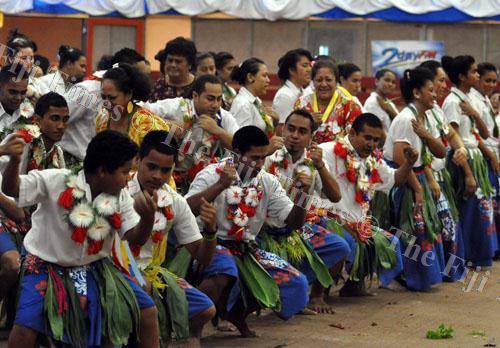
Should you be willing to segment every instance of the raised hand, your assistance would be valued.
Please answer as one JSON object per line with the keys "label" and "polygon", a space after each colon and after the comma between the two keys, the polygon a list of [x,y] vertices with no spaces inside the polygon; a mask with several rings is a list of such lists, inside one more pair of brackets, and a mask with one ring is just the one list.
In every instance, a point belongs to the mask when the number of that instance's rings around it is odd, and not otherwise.
{"label": "raised hand", "polygon": [[201,128],[211,134],[216,134],[220,128],[214,118],[205,114],[204,114],[200,116],[198,121]]}
{"label": "raised hand", "polygon": [[147,191],[143,191],[143,194],[139,194],[135,196],[134,208],[139,215],[143,218],[149,220],[154,220],[154,216],[157,209],[157,200],[158,200],[156,190],[151,196]]}
{"label": "raised hand", "polygon": [[216,213],[216,209],[214,205],[210,203],[204,198],[202,198],[202,204],[200,207],[200,215],[199,213],[200,218],[204,224],[205,228],[206,231],[213,234],[217,232]]}
{"label": "raised hand", "polygon": [[323,159],[323,151],[317,144],[313,142],[310,146],[308,150],[309,150],[311,160],[312,160],[315,167],[315,168],[320,169],[325,166]]}
{"label": "raised hand", "polygon": [[218,182],[221,186],[225,189],[231,186],[231,185],[237,177],[236,169],[235,168],[233,164],[230,164],[226,163],[222,169],[220,173],[220,176]]}
{"label": "raised hand", "polygon": [[7,138],[8,140],[2,145],[0,145],[0,155],[6,155],[10,156],[15,159],[20,159],[26,145],[25,141],[23,139],[23,135],[14,133]]}
{"label": "raised hand", "polygon": [[431,135],[427,130],[424,125],[419,121],[415,119],[414,119],[411,121],[413,130],[421,139],[425,139],[431,137]]}
{"label": "raised hand", "polygon": [[275,136],[270,139],[269,149],[269,153],[271,154],[273,153],[284,146],[284,140],[283,138],[278,136]]}

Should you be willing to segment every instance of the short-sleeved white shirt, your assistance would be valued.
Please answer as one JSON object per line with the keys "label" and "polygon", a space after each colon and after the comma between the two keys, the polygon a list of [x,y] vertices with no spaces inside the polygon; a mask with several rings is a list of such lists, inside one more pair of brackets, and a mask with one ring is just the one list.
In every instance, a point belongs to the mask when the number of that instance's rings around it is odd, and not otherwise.
{"label": "short-sleeved white shirt", "polygon": [[[250,218],[249,225],[249,233],[242,236],[244,240],[254,240],[260,231],[266,219],[271,218],[283,223],[291,212],[293,207],[293,203],[287,196],[276,177],[262,170],[259,174],[262,186],[263,194],[258,206],[254,217]],[[191,185],[189,191],[185,197],[187,198],[203,191],[215,184],[219,179],[219,175],[216,170],[220,164],[211,164],[198,173]],[[232,226],[232,222],[227,219],[227,215],[228,205],[226,199],[227,189],[220,193],[214,201],[217,212],[217,236],[222,239],[232,240],[234,236],[229,236],[228,232]],[[244,186],[249,183],[243,183]]]}
{"label": "short-sleeved white shirt", "polygon": [[290,114],[294,108],[295,103],[302,93],[302,88],[297,87],[294,83],[289,80],[287,80],[281,88],[277,92],[273,100],[273,110],[277,112],[279,116],[279,123],[284,124],[287,118]]}
{"label": "short-sleeved white shirt", "polygon": [[[185,198],[183,197],[168,186],[165,186],[172,198],[172,210],[174,214],[173,222],[170,226],[179,244],[184,245],[194,242],[203,238],[201,234],[195,218]],[[149,265],[152,259],[153,255],[154,244],[150,237],[147,242],[142,246],[139,257],[137,258],[138,266],[142,269]],[[128,190],[131,196],[134,196],[142,192],[136,173],[128,185]],[[171,231],[163,231],[163,233],[167,234]]]}
{"label": "short-sleeved white shirt", "polygon": [[[43,260],[66,267],[70,267],[86,265],[110,255],[115,234],[110,232],[105,239],[103,247],[96,255],[88,255],[87,250],[88,243],[78,244],[71,239],[72,230],[65,217],[68,212],[57,203],[61,193],[66,190],[66,179],[71,170],[64,169],[49,169],[41,171],[34,170],[26,175],[20,175],[20,181],[19,196],[17,200],[19,207],[26,207],[38,204],[38,208],[32,216],[32,226],[24,240],[24,246],[28,252],[37,256]],[[118,232],[121,237],[139,223],[140,218],[133,208],[134,202],[127,190],[121,190],[118,197],[119,211],[121,215],[121,227]],[[77,174],[76,186],[83,190],[88,201],[92,200],[90,187],[86,181],[83,170]]]}
{"label": "short-sleeved white shirt", "polygon": [[[364,112],[372,113],[378,117],[383,123],[385,132],[389,132],[388,131],[391,125],[391,119],[388,113],[384,110],[383,110],[378,101],[378,95],[376,92],[372,92],[365,102],[364,107]],[[394,103],[388,99],[387,101],[390,106],[397,112],[398,110]]]}
{"label": "short-sleeved white shirt", "polygon": [[[142,106],[157,115],[165,119],[179,122],[183,125],[183,118],[186,113],[190,114],[196,121],[198,115],[195,108],[193,100],[180,97],[177,98],[165,99],[156,101],[152,103],[148,102],[144,103],[138,103]],[[216,116],[221,128],[222,128],[230,134],[233,135],[239,128],[239,127],[235,119],[231,113],[221,108]],[[195,120],[193,127],[193,129],[200,127]]]}
{"label": "short-sleeved white shirt", "polygon": [[254,95],[244,87],[241,87],[231,106],[230,112],[231,112],[240,128],[250,125],[256,126],[265,132],[266,130],[266,124],[263,119],[257,107],[254,103],[256,102],[262,105],[262,101]]}
{"label": "short-sleeved white shirt", "polygon": [[[413,130],[411,121],[417,118],[408,106],[401,111],[393,121],[390,127],[383,150],[384,156],[386,159],[393,161],[394,144],[400,142],[405,142],[412,146],[418,153],[418,158],[413,167],[418,167],[422,165],[422,141],[418,135]],[[439,138],[440,136],[435,120],[432,118],[427,116],[427,121],[425,125],[426,128],[434,138]]]}
{"label": "short-sleeved white shirt", "polygon": [[479,113],[489,132],[489,138],[483,141],[488,147],[496,153],[498,153],[500,143],[499,138],[494,138],[494,130],[496,119],[496,117],[492,117],[493,112],[493,108],[489,99],[474,88],[472,88],[468,94],[471,100],[472,105]]}
{"label": "short-sleeved white shirt", "polygon": [[[323,149],[323,156],[325,163],[329,165],[332,175],[339,185],[342,197],[340,201],[332,204],[334,208],[341,212],[345,218],[350,222],[360,222],[365,220],[369,209],[369,204],[361,205],[357,203],[355,199],[356,189],[356,185],[348,180],[346,176],[346,172],[344,160],[336,155],[334,151],[335,142],[329,142],[318,145]],[[382,183],[371,184],[374,191],[381,191],[387,193],[394,186],[395,180],[395,170],[387,165],[382,159],[377,169],[379,173]],[[362,170],[365,170],[368,159],[363,159],[359,158]],[[349,143],[348,137],[344,137],[346,143]]]}
{"label": "short-sleeved white shirt", "polygon": [[478,141],[472,133],[472,125],[470,117],[463,112],[460,106],[462,100],[469,102],[474,107],[470,97],[455,87],[452,87],[449,94],[444,101],[442,107],[444,113],[447,119],[450,124],[454,123],[459,126],[459,133],[466,148],[474,149],[478,147]]}

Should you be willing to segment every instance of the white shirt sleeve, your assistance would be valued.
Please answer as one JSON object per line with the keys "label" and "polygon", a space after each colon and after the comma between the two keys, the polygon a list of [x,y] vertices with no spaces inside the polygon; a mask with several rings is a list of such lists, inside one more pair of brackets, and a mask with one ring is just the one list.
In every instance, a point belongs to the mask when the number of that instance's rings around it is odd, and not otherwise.
{"label": "white shirt sleeve", "polygon": [[19,197],[17,199],[17,205],[20,207],[26,207],[35,205],[47,199],[50,195],[59,194],[61,192],[53,192],[52,188],[63,187],[65,186],[66,175],[69,171],[66,169],[48,169],[43,171],[35,170],[31,171],[26,175],[20,175]]}
{"label": "white shirt sleeve", "polygon": [[223,129],[227,132],[232,135],[240,128],[237,122],[231,113],[221,109],[221,117],[223,117],[222,122]]}
{"label": "white shirt sleeve", "polygon": [[462,111],[459,105],[459,104],[447,99],[442,105],[442,109],[445,115],[448,122],[449,124],[454,123],[460,126],[461,120]]}
{"label": "white shirt sleeve", "polygon": [[394,144],[400,142],[404,142],[410,145],[414,146],[417,142],[419,138],[417,134],[413,130],[411,122],[411,118],[407,117],[401,115],[401,117],[396,117],[393,122],[391,126],[391,130]]}
{"label": "white shirt sleeve", "polygon": [[278,113],[279,117],[279,122],[280,124],[284,124],[286,120],[286,119],[293,109],[294,104],[296,100],[291,100],[290,96],[283,92],[278,91],[274,98],[272,107],[275,112]]}
{"label": "white shirt sleeve", "polygon": [[253,118],[253,111],[254,105],[247,102],[242,103],[242,102],[238,103],[238,102],[233,101],[233,103],[230,111],[240,128],[250,125],[254,125]]}
{"label": "white shirt sleeve", "polygon": [[179,195],[175,196],[173,205],[174,213],[173,229],[176,237],[179,244],[184,245],[194,242],[203,238],[201,234],[195,218],[185,198]]}
{"label": "white shirt sleeve", "polygon": [[381,191],[385,193],[387,193],[391,190],[395,183],[395,174],[396,170],[395,169],[388,166],[384,160],[382,160],[381,163],[378,168],[379,174],[382,181],[381,183],[376,183],[373,188],[377,191]]}
{"label": "white shirt sleeve", "polygon": [[124,189],[121,191],[119,199],[121,218],[122,224],[119,232],[121,239],[125,234],[125,233],[129,231],[135,227],[140,221],[140,217],[137,213],[134,208],[134,200],[131,196],[128,191]]}
{"label": "white shirt sleeve", "polygon": [[292,201],[288,197],[285,190],[282,187],[277,178],[272,175],[268,173],[263,174],[269,178],[269,179],[266,178],[265,182],[268,186],[265,193],[270,195],[267,201],[267,213],[268,217],[278,220],[280,222],[284,223],[286,219],[292,210],[294,205]]}
{"label": "white shirt sleeve", "polygon": [[145,108],[164,119],[175,120],[179,120],[179,112],[180,102],[182,98],[174,98],[172,99],[163,99],[152,103],[148,102],[140,103],[141,106]]}
{"label": "white shirt sleeve", "polygon": [[190,186],[188,193],[184,196],[186,199],[203,191],[214,184],[219,180],[219,175],[215,171],[215,165],[210,165],[203,170],[197,174]]}

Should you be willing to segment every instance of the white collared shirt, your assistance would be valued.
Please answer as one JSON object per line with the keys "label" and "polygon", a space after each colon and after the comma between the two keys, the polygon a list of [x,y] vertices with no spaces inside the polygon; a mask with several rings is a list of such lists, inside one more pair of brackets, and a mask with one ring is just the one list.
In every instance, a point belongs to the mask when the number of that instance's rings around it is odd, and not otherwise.
{"label": "white collared shirt", "polygon": [[294,108],[295,103],[302,94],[302,88],[297,87],[294,83],[289,80],[287,80],[283,85],[277,92],[273,100],[273,110],[277,112],[279,116],[279,123],[284,124],[287,118],[290,114]]}
{"label": "white collared shirt", "polygon": [[266,124],[263,119],[256,105],[254,104],[256,101],[262,105],[262,101],[257,97],[253,95],[250,91],[244,87],[241,87],[237,95],[233,101],[230,111],[240,128],[245,126],[252,125],[256,126],[265,132],[266,132]]}
{"label": "white collared shirt", "polygon": [[[337,156],[334,152],[335,142],[327,142],[319,145],[323,150],[323,156],[325,163],[330,166],[331,174],[338,183],[342,197],[340,201],[336,203],[332,203],[333,208],[341,212],[344,218],[350,222],[361,222],[365,220],[368,212],[369,204],[366,204],[364,207],[356,202],[355,198],[356,190],[356,185],[347,179],[344,159]],[[395,169],[391,168],[382,160],[377,168],[382,181],[381,183],[371,184],[373,190],[388,193],[395,183]],[[361,171],[365,170],[367,159],[363,159],[359,158],[361,166]],[[347,144],[349,142],[348,137],[344,137]]]}
{"label": "white collared shirt", "polygon": [[0,102],[0,134],[6,130],[15,127],[16,123],[22,118],[30,119],[34,114],[34,110],[32,105],[26,98],[20,106],[12,115],[7,113],[2,104]]}
{"label": "white collared shirt", "polygon": [[[171,231],[173,231],[177,240],[180,245],[186,245],[202,239],[203,237],[201,234],[195,218],[185,198],[176,192],[167,185],[165,185],[172,198],[172,208],[174,215],[173,222],[171,226]],[[154,244],[150,237],[146,243],[142,246],[139,257],[136,259],[140,269],[143,269],[149,265],[152,260]],[[132,179],[128,184],[128,190],[131,196],[134,196],[142,192],[136,173]],[[169,231],[163,231],[166,239]]]}
{"label": "white collared shirt", "polygon": [[[262,197],[257,207],[255,216],[249,219],[249,233],[243,236],[243,240],[255,240],[256,237],[267,219],[271,218],[283,224],[293,208],[293,202],[287,197],[286,193],[275,176],[261,170],[260,174],[263,193]],[[227,215],[228,205],[226,199],[226,193],[230,189],[226,189],[220,194],[216,198],[213,203],[217,211],[217,236],[223,239],[232,240],[235,236],[229,236],[228,233],[232,226],[232,222],[227,219]],[[215,169],[221,164],[219,163],[208,166],[198,173],[191,185],[189,191],[184,198],[190,197],[203,191],[215,184],[219,179],[219,175]]]}
{"label": "white collared shirt", "polygon": [[90,141],[96,134],[95,120],[102,103],[101,94],[101,82],[97,80],[86,80],[71,87],[64,96],[68,104],[70,117],[63,137],[60,143],[61,147],[67,152],[81,160],[85,157],[87,147]]}
{"label": "white collared shirt", "polygon": [[489,132],[489,137],[483,142],[492,150],[498,154],[498,148],[500,144],[499,139],[494,137],[494,130],[496,118],[491,116],[493,112],[493,108],[489,99],[474,88],[471,88],[468,94],[471,100],[473,106],[479,113]]}
{"label": "white collared shirt", "polygon": [[[379,95],[374,90],[370,95],[365,102],[364,107],[364,112],[372,113],[378,117],[382,122],[384,126],[384,129],[387,134],[391,125],[391,119],[388,113],[384,110],[383,110],[378,101]],[[388,99],[386,100],[393,109],[397,112],[398,110],[394,103]]]}
{"label": "white collared shirt", "polygon": [[[413,167],[418,167],[423,164],[422,157],[422,139],[413,131],[412,122],[416,117],[408,105],[395,117],[390,127],[383,150],[384,157],[392,161],[394,160],[394,144],[400,142],[404,142],[412,146],[418,153],[418,158]],[[431,134],[435,138],[439,138],[440,136],[435,120],[427,115],[425,127]]]}
{"label": "white collared shirt", "polygon": [[[59,195],[67,189],[66,182],[67,175],[72,172],[67,169],[49,169],[41,171],[33,170],[29,174],[20,176],[19,196],[17,202],[19,207],[26,207],[39,204],[38,209],[32,214],[32,226],[24,240],[24,246],[28,252],[37,256],[45,261],[66,267],[70,267],[86,265],[110,255],[112,245],[115,235],[111,233],[105,238],[103,247],[96,255],[87,255],[87,240],[82,244],[78,244],[71,239],[72,229],[66,220],[67,211],[58,204]],[[119,209],[121,216],[121,228],[119,232],[120,238],[139,223],[140,218],[133,208],[134,201],[127,190],[121,190],[118,199]],[[82,169],[77,175],[76,185],[85,191],[87,201],[92,201],[91,192]]]}
{"label": "white collared shirt", "polygon": [[444,101],[442,107],[444,113],[447,119],[450,124],[455,123],[459,126],[459,134],[461,137],[465,147],[473,149],[478,147],[478,141],[472,133],[472,125],[470,117],[463,112],[460,106],[462,100],[466,101],[474,107],[470,97],[457,88],[456,87],[452,87],[449,94]]}
{"label": "white collared shirt", "polygon": [[37,86],[40,93],[42,95],[46,94],[50,92],[55,92],[63,96],[64,96],[71,86],[71,85],[67,89],[65,82],[61,73],[58,69],[54,73],[45,75],[37,79]]}
{"label": "white collared shirt", "polygon": [[[171,120],[179,122],[183,125],[183,118],[186,113],[189,113],[196,120],[198,116],[192,99],[188,99],[179,97],[178,98],[158,100],[158,101],[152,103],[148,102],[138,104],[140,105],[157,115],[167,120]],[[217,116],[218,118],[220,115],[220,127],[232,135],[239,129],[238,125],[232,114],[221,107]],[[194,121],[193,128],[199,128],[198,123]]]}

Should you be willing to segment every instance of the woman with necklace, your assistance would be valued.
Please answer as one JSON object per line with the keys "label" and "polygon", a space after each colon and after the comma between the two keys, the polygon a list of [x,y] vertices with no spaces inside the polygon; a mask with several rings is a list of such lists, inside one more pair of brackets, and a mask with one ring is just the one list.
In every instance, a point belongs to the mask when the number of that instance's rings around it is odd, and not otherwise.
{"label": "woman with necklace", "polygon": [[365,112],[369,112],[375,114],[383,123],[385,132],[388,132],[392,121],[398,113],[398,110],[389,97],[394,91],[396,87],[396,82],[397,78],[395,73],[388,69],[381,69],[375,73],[376,89],[370,95],[365,102],[364,106]]}
{"label": "woman with necklace", "polygon": [[96,119],[96,132],[98,133],[106,129],[114,130],[126,135],[137,144],[140,144],[147,133],[152,130],[169,130],[169,125],[165,120],[136,104],[139,101],[146,101],[150,95],[151,87],[149,78],[135,67],[125,63],[121,63],[107,71],[103,77],[101,91],[102,100],[104,101],[103,106]]}
{"label": "woman with necklace", "polygon": [[472,106],[473,102],[469,96],[470,89],[478,84],[479,77],[474,58],[470,56],[458,56],[454,58],[446,56],[442,58],[442,65],[453,85],[449,94],[443,104],[443,110],[448,121],[461,137],[467,150],[470,172],[465,168],[458,168],[449,162],[449,168],[453,181],[458,183],[457,187],[457,197],[462,197],[457,203],[459,210],[459,215],[462,226],[466,261],[470,263],[472,267],[478,267],[491,266],[495,248],[494,241],[496,241],[495,230],[493,223],[492,197],[495,192],[488,176],[488,165],[483,155],[486,147],[482,139],[487,139],[489,135],[488,129],[477,110]]}
{"label": "woman with necklace", "polygon": [[330,60],[319,60],[314,65],[312,69],[312,79],[314,87],[313,93],[307,95],[303,95],[296,103],[296,107],[305,109],[313,114],[318,128],[314,135],[314,141],[319,144],[333,140],[338,136],[346,135],[355,118],[363,112],[353,99],[337,87],[337,81],[338,71],[336,65]]}
{"label": "woman with necklace", "polygon": [[190,92],[191,85],[195,78],[191,71],[195,64],[197,50],[193,41],[182,37],[178,37],[166,43],[165,49],[159,52],[154,58],[160,62],[160,68],[162,75],[155,83],[153,91],[150,100],[152,102],[159,100],[181,97],[188,97]]}
{"label": "woman with necklace", "polygon": [[446,149],[441,140],[435,122],[426,116],[426,112],[434,107],[436,96],[431,72],[424,68],[417,68],[412,70],[406,70],[400,82],[401,92],[407,105],[394,120],[390,127],[384,147],[384,155],[388,164],[398,167],[404,163],[404,150],[410,146],[414,147],[418,153],[418,157],[409,176],[406,186],[394,189],[391,193],[393,200],[393,226],[397,226],[403,233],[400,238],[404,246],[411,249],[412,253],[410,257],[405,257],[403,262],[406,285],[409,289],[417,291],[427,291],[434,285],[442,282],[441,265],[444,264],[440,232],[442,228],[424,170],[432,163],[432,156],[442,158],[446,157]]}

